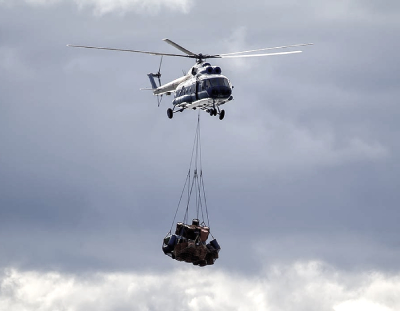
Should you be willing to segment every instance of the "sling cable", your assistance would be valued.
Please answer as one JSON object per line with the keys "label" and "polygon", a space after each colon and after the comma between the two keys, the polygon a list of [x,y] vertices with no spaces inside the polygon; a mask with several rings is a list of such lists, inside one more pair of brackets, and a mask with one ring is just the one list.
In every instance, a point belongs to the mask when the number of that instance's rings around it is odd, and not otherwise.
{"label": "sling cable", "polygon": [[[188,173],[185,182],[171,226],[170,230],[163,241],[162,249],[165,254],[175,260],[182,261],[203,267],[207,265],[213,265],[218,257],[220,247],[217,241],[211,233],[205,189],[203,177],[200,132],[200,115],[198,115],[197,126]],[[174,234],[172,232],[179,209],[186,195],[186,207],[182,222],[177,222]],[[193,216],[192,224],[188,224],[189,216]],[[212,239],[208,244],[207,241],[211,234]]]}

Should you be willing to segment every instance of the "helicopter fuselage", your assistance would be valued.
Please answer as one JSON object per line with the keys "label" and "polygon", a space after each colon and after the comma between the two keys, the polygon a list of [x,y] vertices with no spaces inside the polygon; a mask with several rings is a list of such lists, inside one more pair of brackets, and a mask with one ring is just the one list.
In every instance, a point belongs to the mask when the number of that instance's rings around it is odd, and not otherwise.
{"label": "helicopter fuselage", "polygon": [[228,79],[224,75],[219,74],[206,75],[203,74],[193,77],[179,85],[175,91],[175,97],[172,103],[175,106],[189,108],[213,106],[214,105],[219,106],[234,98],[230,95],[232,94],[232,89]]}
{"label": "helicopter fuselage", "polygon": [[209,63],[200,63],[192,67],[186,75],[159,87],[152,92],[156,95],[166,93],[166,94],[174,92],[174,99],[172,102],[174,110],[187,109],[195,109],[199,108],[207,111],[208,112],[219,108],[217,107],[233,99],[232,92],[232,85],[226,76],[222,75],[220,67],[211,66]]}

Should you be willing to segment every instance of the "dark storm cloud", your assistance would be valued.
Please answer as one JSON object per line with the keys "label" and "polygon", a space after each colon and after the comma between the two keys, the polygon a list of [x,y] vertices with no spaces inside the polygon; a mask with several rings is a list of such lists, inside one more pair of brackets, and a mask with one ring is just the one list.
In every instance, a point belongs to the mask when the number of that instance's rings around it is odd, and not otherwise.
{"label": "dark storm cloud", "polygon": [[[188,167],[197,113],[185,112],[169,120],[164,115],[172,97],[165,97],[159,110],[152,95],[137,89],[150,85],[145,74],[158,69],[159,57],[66,48],[67,43],[177,52],[159,39],[168,37],[195,52],[217,53],[313,41],[315,46],[303,48],[303,54],[244,61],[215,61],[234,84],[235,101],[226,107],[227,116],[223,123],[202,113],[203,165],[213,232],[223,245],[225,259],[218,264],[227,269],[256,270],[264,262],[316,258],[351,268],[358,265],[399,268],[396,219],[398,198],[398,114],[397,44],[392,32],[400,27],[392,6],[373,8],[372,3],[328,4],[311,1],[300,4],[290,2],[247,4],[239,1],[233,6],[227,2],[194,4],[187,11],[165,10],[160,15],[138,13],[133,10],[121,15],[120,8],[94,17],[93,5],[80,9],[73,3],[65,1],[50,6],[0,5],[0,114],[1,265],[44,269],[51,267],[73,271],[102,270],[162,269],[172,265],[160,252],[160,241],[169,229]],[[192,64],[191,60],[163,59],[163,82],[174,79]],[[248,258],[235,256],[238,244],[255,250]],[[381,19],[386,13],[390,17],[386,24]]]}

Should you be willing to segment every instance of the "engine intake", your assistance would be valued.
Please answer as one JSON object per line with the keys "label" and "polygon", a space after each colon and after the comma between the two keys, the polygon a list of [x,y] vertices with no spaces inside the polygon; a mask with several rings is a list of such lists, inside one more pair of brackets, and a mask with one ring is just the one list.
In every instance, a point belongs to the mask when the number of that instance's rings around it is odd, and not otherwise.
{"label": "engine intake", "polygon": [[214,73],[217,74],[221,74],[222,71],[220,67],[214,67]]}

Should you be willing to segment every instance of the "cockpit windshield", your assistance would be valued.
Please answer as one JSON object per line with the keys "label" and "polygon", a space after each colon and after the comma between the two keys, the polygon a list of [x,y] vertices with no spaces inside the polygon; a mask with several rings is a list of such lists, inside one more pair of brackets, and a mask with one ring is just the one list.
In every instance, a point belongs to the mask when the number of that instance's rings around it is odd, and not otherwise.
{"label": "cockpit windshield", "polygon": [[210,82],[212,86],[225,86],[229,87],[229,83],[227,79],[225,78],[213,78],[209,80],[211,81]]}

